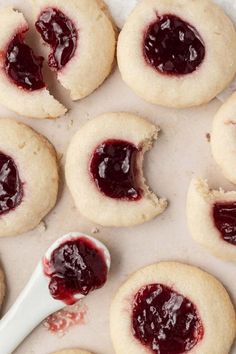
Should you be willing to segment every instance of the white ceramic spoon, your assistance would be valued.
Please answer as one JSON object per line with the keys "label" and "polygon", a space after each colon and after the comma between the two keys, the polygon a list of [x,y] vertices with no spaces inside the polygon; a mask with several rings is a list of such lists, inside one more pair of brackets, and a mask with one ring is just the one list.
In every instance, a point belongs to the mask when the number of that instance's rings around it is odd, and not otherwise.
{"label": "white ceramic spoon", "polygon": [[[94,243],[96,247],[103,250],[108,271],[109,272],[111,260],[109,251],[102,243],[95,239],[79,232],[72,232],[58,239],[47,251],[42,259],[37,266],[30,280],[12,307],[0,322],[0,354],[11,354],[33,329],[48,316],[66,306],[64,302],[52,298],[48,288],[50,278],[44,274],[43,263],[43,259],[47,259],[50,260],[52,252],[56,249],[63,243],[72,239],[81,237],[85,237]],[[85,296],[79,294],[74,297],[78,300]]]}

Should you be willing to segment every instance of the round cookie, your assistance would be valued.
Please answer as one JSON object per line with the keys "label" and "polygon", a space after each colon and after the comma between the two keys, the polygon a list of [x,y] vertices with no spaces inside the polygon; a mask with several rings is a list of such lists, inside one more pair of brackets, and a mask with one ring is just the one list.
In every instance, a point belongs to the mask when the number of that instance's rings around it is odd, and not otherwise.
{"label": "round cookie", "polygon": [[[70,91],[72,100],[76,100],[81,99],[87,96],[100,86],[112,69],[115,54],[116,38],[112,23],[106,14],[106,10],[101,2],[94,0],[67,0],[66,2],[62,0],[33,0],[36,12],[36,28],[40,33],[42,37],[51,47],[51,53],[49,56],[49,65],[52,69],[57,71],[57,75],[58,79],[63,86]],[[60,30],[57,34],[55,30],[58,26]],[[61,27],[66,33],[61,34]]]}
{"label": "round cookie", "polygon": [[51,144],[44,137],[25,125],[9,119],[0,119],[0,236],[12,236],[20,234],[30,230],[37,226],[40,222],[54,206],[56,202],[58,189],[58,172],[56,152]]}
{"label": "round cookie", "polygon": [[67,110],[61,104],[50,95],[45,86],[42,75],[42,57],[36,57],[31,49],[24,42],[24,37],[29,28],[27,23],[23,15],[10,7],[0,10],[0,21],[3,29],[0,33],[0,49],[1,53],[0,60],[0,103],[9,109],[21,115],[34,118],[54,118],[64,114]]}
{"label": "round cookie", "polygon": [[213,157],[221,169],[225,177],[230,181],[236,185],[236,173],[234,167],[236,164],[236,134],[235,130],[236,118],[236,93],[233,94],[221,107],[215,116],[213,122],[211,137],[211,148]]}
{"label": "round cookie", "polygon": [[77,208],[83,215],[94,222],[104,226],[130,226],[143,223],[162,213],[167,208],[167,201],[164,199],[160,199],[153,193],[149,189],[145,183],[145,179],[143,175],[142,168],[144,153],[151,148],[158,135],[159,128],[139,117],[128,113],[106,113],[92,120],[79,129],[73,138],[68,149],[66,163],[66,180]]}
{"label": "round cookie", "polygon": [[93,353],[84,350],[78,349],[67,349],[57,352],[51,354],[91,354]]}
{"label": "round cookie", "polygon": [[120,287],[112,303],[110,317],[111,334],[116,354],[141,354],[145,353],[162,354],[172,353],[177,354],[183,353],[206,354],[212,353],[217,354],[228,354],[236,334],[236,321],[234,308],[226,291],[219,281],[209,274],[197,268],[179,263],[173,262],[164,262],[157,264],[151,265],[136,272]]}
{"label": "round cookie", "polygon": [[142,0],[129,17],[120,34],[118,41],[118,64],[123,79],[139,96],[152,103],[172,107],[180,108],[200,105],[208,102],[224,89],[234,77],[236,70],[236,34],[233,24],[220,7],[210,0],[197,1],[193,0]]}
{"label": "round cookie", "polygon": [[195,241],[207,248],[210,252],[219,257],[231,261],[236,261],[236,191],[225,192],[221,189],[217,190],[210,190],[206,180],[199,178],[194,178],[190,185],[187,198],[187,216],[189,228],[192,236]]}

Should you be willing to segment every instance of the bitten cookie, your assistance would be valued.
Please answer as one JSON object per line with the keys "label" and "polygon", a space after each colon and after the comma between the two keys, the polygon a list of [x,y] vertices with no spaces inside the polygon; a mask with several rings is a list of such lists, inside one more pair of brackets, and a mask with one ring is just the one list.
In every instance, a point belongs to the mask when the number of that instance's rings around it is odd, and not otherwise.
{"label": "bitten cookie", "polygon": [[167,201],[164,199],[159,199],[148,187],[145,183],[142,168],[144,153],[151,148],[158,135],[159,128],[151,124],[147,121],[137,116],[127,113],[106,113],[92,120],[81,128],[73,138],[68,149],[66,163],[66,180],[77,208],[84,216],[96,223],[106,226],[130,226],[143,223],[162,213],[167,208]]}
{"label": "bitten cookie", "polygon": [[221,189],[217,190],[210,190],[206,180],[199,178],[194,178],[190,185],[187,198],[187,216],[189,228],[193,238],[197,242],[208,249],[212,253],[217,256],[224,259],[236,262],[236,191],[225,192]]}
{"label": "bitten cookie", "polygon": [[217,113],[213,121],[213,126],[211,136],[211,146],[213,157],[218,165],[219,165],[225,177],[230,181],[236,185],[236,172],[234,166],[236,166],[236,132],[235,128],[236,122],[236,93],[234,93],[222,106]]}
{"label": "bitten cookie", "polygon": [[64,114],[66,110],[61,104],[50,95],[45,86],[42,74],[42,68],[43,58],[35,56],[32,50],[24,41],[24,37],[29,28],[27,23],[22,14],[14,10],[10,7],[0,10],[0,21],[1,25],[4,30],[0,31],[0,103],[8,108],[21,115],[34,118],[54,118]]}
{"label": "bitten cookie", "polygon": [[219,281],[209,274],[197,268],[179,263],[173,262],[162,262],[142,269],[134,274],[121,286],[112,303],[110,318],[111,334],[116,354],[141,354],[145,353],[156,354],[182,353],[201,354],[228,354],[236,334],[236,321],[234,308],[226,291]]}
{"label": "bitten cookie", "polygon": [[116,40],[113,26],[105,12],[104,7],[97,0],[67,0],[66,2],[62,0],[33,0],[36,12],[36,28],[41,35],[43,40],[51,46],[51,52],[49,56],[49,67],[57,72],[58,79],[63,86],[70,91],[72,100],[78,100],[92,93],[97,87],[101,85],[110,72],[114,61]]}
{"label": "bitten cookie", "polygon": [[44,137],[25,125],[12,120],[4,119],[0,119],[0,236],[12,236],[23,233],[32,229],[37,226],[46,215],[54,206],[56,202],[58,189],[58,172],[56,152],[51,144]]}
{"label": "bitten cookie", "polygon": [[90,352],[78,349],[66,349],[61,351],[57,352],[51,354],[93,354]]}
{"label": "bitten cookie", "polygon": [[236,34],[233,24],[220,7],[210,0],[142,0],[129,17],[120,34],[118,41],[118,63],[123,80],[140,96],[151,103],[178,108],[194,106],[209,102],[229,84],[236,72]]}

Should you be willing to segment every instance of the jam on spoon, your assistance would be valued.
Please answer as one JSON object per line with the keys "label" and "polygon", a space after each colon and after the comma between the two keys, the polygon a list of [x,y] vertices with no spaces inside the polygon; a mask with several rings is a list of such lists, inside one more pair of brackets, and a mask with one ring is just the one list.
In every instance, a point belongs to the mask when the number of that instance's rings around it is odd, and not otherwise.
{"label": "jam on spoon", "polygon": [[75,297],[76,294],[86,295],[92,291],[102,287],[105,283],[107,279],[108,268],[103,250],[98,248],[92,241],[85,237],[80,237],[69,240],[63,243],[56,249],[52,253],[49,261],[44,261],[44,272],[50,279],[49,290],[53,298],[59,300],[64,301],[66,304],[71,305],[77,301]]}
{"label": "jam on spoon", "polygon": [[96,184],[100,191],[110,198],[123,199],[131,201],[140,200],[142,192],[137,184],[137,171],[136,160],[139,149],[129,142],[118,140],[107,140],[98,146],[94,152],[90,164],[90,172]]}
{"label": "jam on spoon", "polygon": [[19,173],[16,164],[12,158],[0,152],[0,216],[10,211],[15,209],[21,203],[23,196],[23,185],[20,179]]}
{"label": "jam on spoon", "polygon": [[59,10],[54,8],[48,8],[43,11],[40,15],[35,25],[43,40],[51,46],[52,52],[49,56],[49,66],[54,69],[59,70],[63,68],[70,60],[73,56],[77,47],[78,37],[78,32],[73,23],[68,17]]}
{"label": "jam on spoon", "polygon": [[163,74],[174,75],[185,75],[194,72],[200,65],[203,61],[205,56],[205,45],[200,35],[195,28],[178,17],[170,14],[166,14],[157,18],[157,20],[148,27],[144,36],[143,51],[146,62],[153,67],[159,72]]}
{"label": "jam on spoon", "polygon": [[133,333],[134,337],[155,354],[177,354],[186,353],[192,349],[203,337],[204,333],[203,326],[198,314],[195,306],[190,300],[174,291],[170,288],[161,284],[151,284],[141,288],[135,296],[133,304],[132,321]]}

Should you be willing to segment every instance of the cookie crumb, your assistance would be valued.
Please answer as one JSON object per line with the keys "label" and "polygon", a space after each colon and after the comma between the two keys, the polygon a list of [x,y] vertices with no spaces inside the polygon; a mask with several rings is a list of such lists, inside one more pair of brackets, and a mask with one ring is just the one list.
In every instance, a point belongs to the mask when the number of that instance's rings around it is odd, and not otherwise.
{"label": "cookie crumb", "polygon": [[210,142],[211,141],[211,137],[210,133],[207,133],[206,136],[207,141]]}
{"label": "cookie crumb", "polygon": [[74,121],[71,119],[70,118],[68,125],[68,129],[70,129],[73,125]]}
{"label": "cookie crumb", "polygon": [[99,233],[101,231],[96,227],[95,226],[92,230],[92,233],[95,234]]}
{"label": "cookie crumb", "polygon": [[40,226],[40,231],[41,231],[45,232],[47,229],[47,225],[45,221],[44,220],[42,221],[41,222],[39,226]]}

